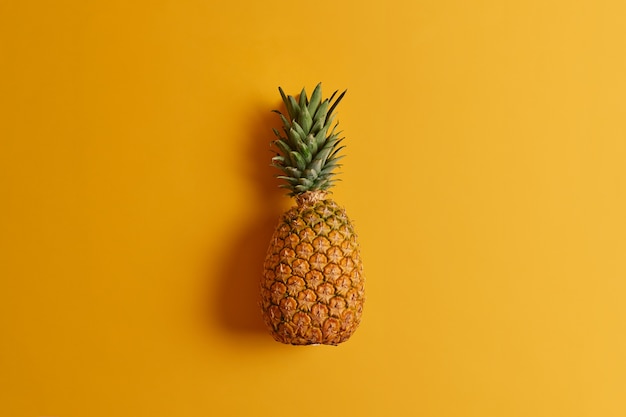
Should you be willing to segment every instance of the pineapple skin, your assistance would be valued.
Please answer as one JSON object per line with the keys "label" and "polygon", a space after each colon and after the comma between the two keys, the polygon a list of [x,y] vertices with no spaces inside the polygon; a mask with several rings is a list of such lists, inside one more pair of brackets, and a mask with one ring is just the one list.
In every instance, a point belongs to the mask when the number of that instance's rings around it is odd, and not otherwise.
{"label": "pineapple skin", "polygon": [[296,205],[283,214],[273,235],[266,257],[261,285],[261,307],[264,321],[274,339],[285,344],[300,345],[310,345],[319,344],[336,345],[345,341],[352,335],[360,323],[365,299],[364,294],[365,281],[356,232],[345,211],[324,192],[314,191],[298,196]]}

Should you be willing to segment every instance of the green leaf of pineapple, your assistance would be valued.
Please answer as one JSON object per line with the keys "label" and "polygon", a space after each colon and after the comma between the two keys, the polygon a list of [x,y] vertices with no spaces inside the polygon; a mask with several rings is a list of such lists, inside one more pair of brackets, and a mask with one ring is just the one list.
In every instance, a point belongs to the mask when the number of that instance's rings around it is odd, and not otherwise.
{"label": "green leaf of pineapple", "polygon": [[308,101],[306,93],[305,88],[303,88],[299,96],[299,105],[300,111],[308,105]]}
{"label": "green leaf of pineapple", "polygon": [[309,112],[308,107],[304,106],[305,107],[302,107],[297,121],[305,133],[305,135],[309,133],[312,126],[313,122],[312,118]]}
{"label": "green leaf of pineapple", "polygon": [[316,121],[319,120],[323,120],[321,121],[325,122],[329,106],[330,105],[328,99],[326,99],[320,104],[315,113],[313,117]]}
{"label": "green leaf of pineapple", "polygon": [[295,164],[300,171],[304,171],[306,168],[306,163],[302,156],[297,152],[293,151],[289,153],[291,154],[290,155]]}
{"label": "green leaf of pineapple", "polygon": [[307,135],[307,136],[304,141],[306,145],[312,154],[318,153],[317,152],[318,148],[317,143],[314,136],[311,134]]}
{"label": "green leaf of pineapple", "polygon": [[[289,115],[291,119],[295,118],[296,116],[295,110],[293,106],[292,101],[288,98],[292,96],[287,97],[281,87],[278,87],[280,93],[283,101],[287,109]],[[277,112],[280,114],[280,112],[276,111]]]}
{"label": "green leaf of pineapple", "polygon": [[333,112],[336,107],[345,95],[347,91],[348,90],[344,90],[340,95],[335,101],[329,110],[328,113],[329,117]]}
{"label": "green leaf of pineapple", "polygon": [[316,112],[317,108],[321,102],[322,90],[321,86],[321,82],[319,83],[318,83],[311,95],[310,102],[308,106],[308,109],[309,113],[313,116]]}

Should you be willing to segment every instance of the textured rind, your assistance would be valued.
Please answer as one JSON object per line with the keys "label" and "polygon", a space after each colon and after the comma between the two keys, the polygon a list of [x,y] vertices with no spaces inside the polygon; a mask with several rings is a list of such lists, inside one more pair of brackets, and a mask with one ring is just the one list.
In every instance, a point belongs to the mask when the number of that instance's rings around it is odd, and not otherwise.
{"label": "textured rind", "polygon": [[261,304],[264,321],[273,337],[279,342],[296,345],[323,344],[336,345],[347,340],[354,332],[360,323],[364,301],[364,279],[358,243],[354,229],[344,210],[331,199],[305,202],[288,210],[281,218],[272,238],[264,265],[264,273],[261,282]]}

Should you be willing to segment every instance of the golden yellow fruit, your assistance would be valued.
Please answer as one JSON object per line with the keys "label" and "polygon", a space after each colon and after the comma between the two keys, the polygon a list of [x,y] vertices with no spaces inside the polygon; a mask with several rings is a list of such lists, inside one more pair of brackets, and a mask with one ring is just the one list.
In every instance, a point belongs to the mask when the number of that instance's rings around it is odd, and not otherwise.
{"label": "golden yellow fruit", "polygon": [[364,303],[364,279],[357,238],[353,227],[344,210],[328,197],[328,192],[314,191],[297,196],[297,205],[286,212],[281,218],[272,238],[265,262],[263,278],[261,284],[261,302],[264,321],[275,339],[283,343],[298,345],[321,344],[335,345],[345,341],[353,334],[360,322]]}

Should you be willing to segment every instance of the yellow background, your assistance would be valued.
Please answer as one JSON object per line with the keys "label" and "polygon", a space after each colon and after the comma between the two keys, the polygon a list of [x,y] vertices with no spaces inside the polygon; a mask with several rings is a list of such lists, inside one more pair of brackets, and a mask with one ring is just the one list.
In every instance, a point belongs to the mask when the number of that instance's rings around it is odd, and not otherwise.
{"label": "yellow background", "polygon": [[[626,3],[618,0],[442,1],[158,1],[8,1],[0,3],[0,417],[312,416],[624,417],[626,408]],[[304,86],[310,91],[321,80],[327,93],[347,87],[348,93],[337,112],[348,144],[342,178],[333,195],[357,224],[366,269],[368,299],[361,328],[341,347],[293,347],[277,344],[264,331],[257,309],[257,285],[266,247],[279,212],[291,203],[276,187],[268,145],[278,118],[269,111],[279,106],[278,84],[294,95]]]}

